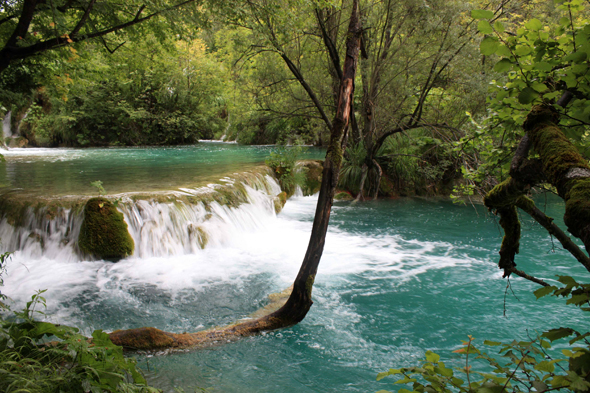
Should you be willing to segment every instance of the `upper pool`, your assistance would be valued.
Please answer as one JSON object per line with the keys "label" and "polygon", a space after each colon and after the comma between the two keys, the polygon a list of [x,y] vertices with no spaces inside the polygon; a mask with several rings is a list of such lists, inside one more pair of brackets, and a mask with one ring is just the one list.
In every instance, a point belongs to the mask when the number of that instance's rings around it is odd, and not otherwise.
{"label": "upper pool", "polygon": [[[263,163],[275,146],[244,146],[227,143],[201,143],[196,145],[167,147],[115,148],[39,148],[13,149],[2,152],[6,159],[6,163],[0,166],[0,187],[7,189],[16,189],[29,195],[46,197],[70,195],[87,195],[96,194],[97,190],[89,184],[100,179],[108,195],[126,192],[151,192],[177,189],[181,187],[194,187],[217,181],[228,174],[245,171]],[[320,148],[304,147],[300,159],[322,159],[326,151]]]}

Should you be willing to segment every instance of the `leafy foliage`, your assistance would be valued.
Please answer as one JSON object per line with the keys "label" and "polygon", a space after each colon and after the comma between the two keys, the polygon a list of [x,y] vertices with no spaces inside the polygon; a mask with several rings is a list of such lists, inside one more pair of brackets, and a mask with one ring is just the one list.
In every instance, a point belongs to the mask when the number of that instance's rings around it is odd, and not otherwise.
{"label": "leafy foliage", "polygon": [[[515,148],[523,133],[521,127],[532,106],[540,103],[553,104],[567,91],[573,95],[573,99],[566,108],[558,108],[562,113],[560,127],[582,154],[588,154],[589,134],[586,127],[590,124],[590,83],[588,79],[590,44],[590,26],[586,10],[587,4],[580,0],[567,1],[558,0],[552,14],[522,21],[508,18],[501,18],[486,10],[473,10],[471,16],[478,21],[478,28],[483,37],[480,43],[480,50],[482,55],[493,60],[497,78],[490,83],[489,116],[482,125],[475,124],[459,143],[457,147],[469,160],[465,176],[474,183],[481,186],[490,176],[502,179],[507,175],[509,161]],[[489,189],[489,185],[483,184],[484,189]]]}
{"label": "leafy foliage", "polygon": [[[225,127],[226,107],[223,79],[225,72],[213,57],[205,55],[207,48],[203,41],[197,39],[186,42],[167,38],[163,45],[153,36],[149,36],[141,43],[136,44],[131,52],[126,46],[110,56],[105,56],[99,52],[84,52],[68,63],[62,65],[47,82],[45,87],[36,91],[36,97],[21,128],[30,140],[42,145],[86,146],[91,145],[147,145],[195,143],[201,138],[211,138]],[[105,79],[104,74],[111,76]]]}
{"label": "leafy foliage", "polygon": [[38,291],[26,305],[22,311],[14,312],[15,317],[0,320],[0,384],[0,390],[7,392],[139,392],[158,392],[158,390],[147,386],[144,378],[136,368],[134,360],[123,356],[122,348],[113,344],[106,333],[100,330],[93,331],[91,340],[80,334],[77,328],[34,320],[36,316],[44,314],[37,308],[45,306],[45,299],[42,295],[44,291]]}
{"label": "leafy foliage", "polygon": [[103,184],[102,181],[99,180],[92,182],[89,184],[96,189],[99,195],[100,196],[101,196],[107,193],[106,192],[102,184]]}
{"label": "leafy foliage", "polygon": [[[6,252],[2,254],[0,254],[0,287],[2,287],[4,282],[3,281],[3,275],[5,274],[6,270],[6,265],[11,256],[11,252]],[[7,298],[7,296],[1,292],[0,293],[0,310],[5,309],[7,309],[7,307],[4,303],[4,302]]]}
{"label": "leafy foliage", "polygon": [[270,167],[273,170],[277,177],[282,190],[286,192],[288,196],[293,195],[297,186],[303,184],[305,177],[305,168],[297,168],[296,165],[297,159],[301,151],[301,147],[296,146],[294,147],[280,147],[274,151],[271,152],[269,157],[265,161],[266,165]]}

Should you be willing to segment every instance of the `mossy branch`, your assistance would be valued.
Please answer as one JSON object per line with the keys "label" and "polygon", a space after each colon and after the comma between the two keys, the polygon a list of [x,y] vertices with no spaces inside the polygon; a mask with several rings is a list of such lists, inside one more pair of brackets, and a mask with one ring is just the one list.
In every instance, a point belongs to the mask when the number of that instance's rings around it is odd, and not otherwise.
{"label": "mossy branch", "polygon": [[564,221],[571,233],[582,240],[587,250],[590,250],[590,167],[587,160],[581,155],[557,125],[559,114],[551,106],[534,106],[523,126],[530,138],[535,150],[539,155],[542,163],[543,171],[550,183],[557,189],[558,193],[566,202],[566,209],[564,217]]}

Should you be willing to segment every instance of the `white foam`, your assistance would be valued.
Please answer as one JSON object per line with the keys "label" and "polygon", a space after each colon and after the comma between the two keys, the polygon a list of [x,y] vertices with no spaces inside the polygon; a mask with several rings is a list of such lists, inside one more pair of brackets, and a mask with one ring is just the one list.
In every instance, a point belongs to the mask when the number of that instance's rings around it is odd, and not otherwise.
{"label": "white foam", "polygon": [[[133,288],[151,287],[167,293],[173,298],[184,290],[200,291],[219,284],[238,286],[249,277],[267,277],[274,289],[281,290],[290,285],[295,277],[307,248],[317,197],[296,197],[289,200],[281,214],[275,215],[268,194],[249,188],[251,202],[236,209],[214,204],[208,212],[200,205],[164,204],[141,201],[125,211],[138,250],[134,255],[115,264],[101,261],[79,261],[69,258],[38,256],[31,252],[17,252],[8,265],[8,273],[5,277],[5,291],[21,306],[37,289],[48,289],[46,297],[50,306],[62,304],[86,291],[97,292],[99,296],[111,299],[115,302],[131,303],[138,301],[131,293]],[[391,280],[393,286],[429,270],[478,263],[447,243],[405,240],[396,235],[375,236],[354,234],[332,228],[328,235],[316,282],[325,284],[333,281],[346,280],[348,275],[361,274],[371,280]],[[201,224],[210,235],[209,245],[203,251],[189,241],[187,234],[174,232],[202,219],[208,214],[213,216]],[[59,311],[60,318],[70,319],[67,314],[75,309]]]}

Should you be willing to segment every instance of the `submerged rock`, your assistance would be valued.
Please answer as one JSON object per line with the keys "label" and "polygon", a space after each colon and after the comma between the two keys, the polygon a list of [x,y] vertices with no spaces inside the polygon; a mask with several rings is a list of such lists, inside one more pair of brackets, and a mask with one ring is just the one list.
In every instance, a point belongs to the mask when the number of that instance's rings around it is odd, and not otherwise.
{"label": "submerged rock", "polygon": [[105,260],[117,261],[132,254],[134,249],[134,243],[128,231],[127,225],[123,216],[109,200],[100,197],[88,200],[84,209],[84,218],[78,239],[78,245],[81,250],[86,253]]}

